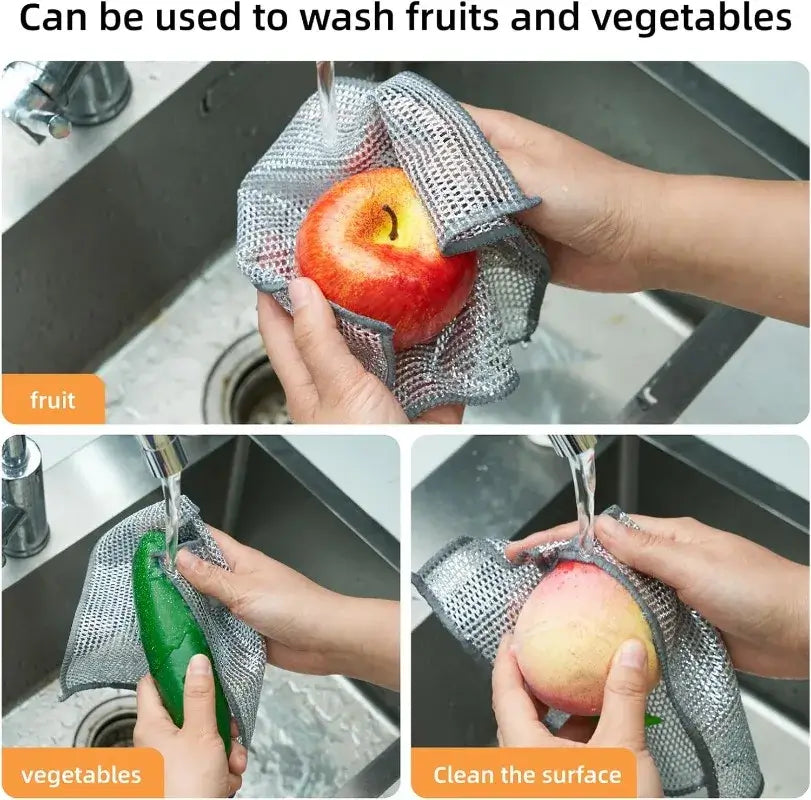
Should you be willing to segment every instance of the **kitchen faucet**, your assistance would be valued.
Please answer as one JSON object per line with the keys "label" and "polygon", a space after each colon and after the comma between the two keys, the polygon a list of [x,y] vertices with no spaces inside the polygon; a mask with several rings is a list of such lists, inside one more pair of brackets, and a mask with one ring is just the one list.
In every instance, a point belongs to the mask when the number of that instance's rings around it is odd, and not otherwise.
{"label": "kitchen faucet", "polygon": [[189,462],[179,436],[168,435],[139,435],[137,437],[148,466],[153,475],[160,480],[164,498],[165,518],[165,536],[168,564],[173,570],[177,553],[180,518],[180,484],[182,471]]}
{"label": "kitchen faucet", "polygon": [[2,99],[2,116],[13,123],[38,145],[48,138],[63,139],[69,135],[73,125],[88,126],[103,123],[117,116],[128,102],[132,90],[130,77],[123,62],[15,61],[4,66],[0,83]]}
{"label": "kitchen faucet", "polygon": [[562,435],[550,434],[548,438],[557,455],[569,461],[575,460],[577,456],[587,453],[589,450],[593,450],[597,443],[597,437],[593,435]]}
{"label": "kitchen faucet", "polygon": [[179,436],[171,435],[136,435],[148,466],[154,476],[162,481],[174,475],[179,474],[188,463],[188,459]]}
{"label": "kitchen faucet", "polygon": [[41,451],[33,440],[23,435],[13,435],[3,443],[0,458],[0,467],[2,471],[2,564],[5,565],[6,557],[25,558],[38,554],[47,544],[50,533],[46,514]]}

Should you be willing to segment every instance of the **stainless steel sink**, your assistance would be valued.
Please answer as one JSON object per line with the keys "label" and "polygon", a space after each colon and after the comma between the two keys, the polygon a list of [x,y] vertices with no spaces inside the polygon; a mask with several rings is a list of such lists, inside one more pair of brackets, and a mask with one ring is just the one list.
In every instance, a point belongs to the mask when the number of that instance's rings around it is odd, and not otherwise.
{"label": "stainless steel sink", "polygon": [[[103,126],[28,155],[11,150],[14,142],[4,143],[4,189],[13,208],[4,221],[3,354],[5,371],[55,372],[98,371],[108,384],[108,420],[114,422],[264,421],[285,418],[276,400],[278,388],[255,333],[255,294],[233,266],[236,190],[243,175],[272,142],[314,86],[312,63],[213,63],[171,70],[143,62],[129,65],[135,87],[128,125],[118,119],[106,134]],[[792,178],[807,170],[807,150],[716,84],[710,92],[685,65],[640,65],[629,62],[399,63],[339,63],[338,74],[383,78],[404,66],[422,73],[460,99],[511,110],[560,129],[617,156],[657,169],[770,178]],[[468,411],[468,422],[547,422],[674,421],[717,373],[761,322],[753,315],[676,295],[600,296],[552,287],[542,309],[541,328],[527,348],[514,348],[523,385],[504,402]],[[766,420],[771,404],[745,421],[788,422],[784,417]],[[28,192],[31,182],[51,191]],[[807,358],[797,359],[796,369],[805,371]]]}
{"label": "stainless steel sink", "polygon": [[[95,440],[45,473],[46,497],[52,534],[48,547],[34,559],[9,560],[3,571],[3,745],[126,746],[131,743],[134,714],[133,693],[120,690],[97,690],[80,693],[60,704],[56,679],[93,544],[111,525],[136,509],[161,497],[132,437],[107,436]],[[183,474],[183,492],[199,505],[205,520],[334,590],[355,595],[396,599],[399,595],[399,545],[396,539],[351,501],[282,437],[184,437],[192,462]],[[399,697],[393,692],[338,676],[306,676],[267,667],[257,725],[241,796],[379,796],[399,780]]]}
{"label": "stainless steel sink", "polygon": [[[695,437],[668,436],[659,438],[614,437],[601,439],[597,459],[597,508],[619,503],[626,510],[654,516],[692,516],[721,529],[732,530],[798,562],[809,564],[808,503]],[[446,543],[459,536],[515,538],[571,520],[576,516],[569,467],[547,447],[542,447],[523,437],[481,436],[471,438],[413,489],[412,498],[412,563],[415,570]],[[495,742],[489,674],[475,663],[432,613],[425,602],[412,589],[412,746],[485,746]],[[771,680],[740,674],[739,680],[766,784],[764,797],[795,797],[803,794],[809,786],[809,681]]]}

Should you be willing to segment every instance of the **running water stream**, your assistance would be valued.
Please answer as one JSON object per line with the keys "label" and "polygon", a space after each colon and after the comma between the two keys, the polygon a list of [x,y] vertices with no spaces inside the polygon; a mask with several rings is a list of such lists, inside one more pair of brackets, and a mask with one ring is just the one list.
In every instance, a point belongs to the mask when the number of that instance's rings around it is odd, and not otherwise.
{"label": "running water stream", "polygon": [[581,550],[586,553],[592,554],[594,545],[594,517],[596,478],[595,453],[593,447],[582,453],[575,454],[569,457],[569,462],[574,482],[579,528],[579,536],[578,543]]}
{"label": "running water stream", "polygon": [[322,137],[325,145],[328,149],[334,147],[337,142],[337,118],[333,88],[335,74],[333,61],[316,61],[317,89],[320,102]]}
{"label": "running water stream", "polygon": [[181,481],[181,471],[161,480],[164,498],[165,516],[166,566],[170,571],[174,571],[178,545],[180,513]]}

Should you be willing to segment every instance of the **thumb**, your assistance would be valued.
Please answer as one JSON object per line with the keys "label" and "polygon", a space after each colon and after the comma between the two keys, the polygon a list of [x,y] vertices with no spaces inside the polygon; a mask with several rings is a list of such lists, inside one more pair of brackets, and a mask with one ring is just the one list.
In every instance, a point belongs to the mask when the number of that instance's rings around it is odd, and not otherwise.
{"label": "thumb", "polygon": [[183,728],[193,732],[196,736],[218,732],[215,710],[215,686],[212,667],[208,657],[198,653],[191,658],[188,664],[184,686],[184,715]]}
{"label": "thumb", "polygon": [[160,697],[157,687],[151,675],[147,674],[139,680],[136,688],[137,718],[135,734],[137,739],[143,740],[144,732],[148,735],[157,730],[169,730],[176,731],[174,724]]}
{"label": "thumb", "polygon": [[603,746],[626,747],[635,752],[645,750],[645,718],[648,684],[648,658],[646,646],[635,638],[623,643],[615,655],[606,682],[601,715],[591,742]]}
{"label": "thumb", "polygon": [[293,332],[295,343],[302,359],[308,370],[318,393],[322,399],[331,395],[341,395],[355,384],[358,379],[367,373],[350,351],[346,342],[338,329],[334,312],[317,285],[309,279],[297,278],[289,283],[289,294],[293,311]]}
{"label": "thumb", "polygon": [[200,558],[186,548],[180,548],[177,553],[176,564],[177,569],[195,589],[208,596],[213,597],[228,607],[232,612],[237,613],[236,609],[239,605],[241,596],[240,579],[236,574]]}

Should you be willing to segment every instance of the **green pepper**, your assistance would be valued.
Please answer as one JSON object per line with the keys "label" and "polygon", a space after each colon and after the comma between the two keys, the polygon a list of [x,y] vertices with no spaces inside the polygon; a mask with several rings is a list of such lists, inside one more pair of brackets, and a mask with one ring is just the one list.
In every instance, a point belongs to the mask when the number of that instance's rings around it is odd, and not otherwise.
{"label": "green pepper", "polygon": [[212,660],[211,653],[203,632],[182,596],[166,575],[161,565],[161,559],[166,549],[163,531],[152,530],[143,535],[133,558],[132,567],[133,596],[142,642],[150,671],[164,705],[176,726],[183,727],[183,702],[185,675],[189,661],[195,654],[204,654],[213,665],[215,689],[215,710],[218,729],[228,755],[231,748],[231,714]]}
{"label": "green pepper", "polygon": [[[654,726],[661,723],[663,721],[658,716],[652,715],[646,712],[644,719],[644,724],[645,728]],[[590,717],[596,721],[599,721],[601,715]]]}

